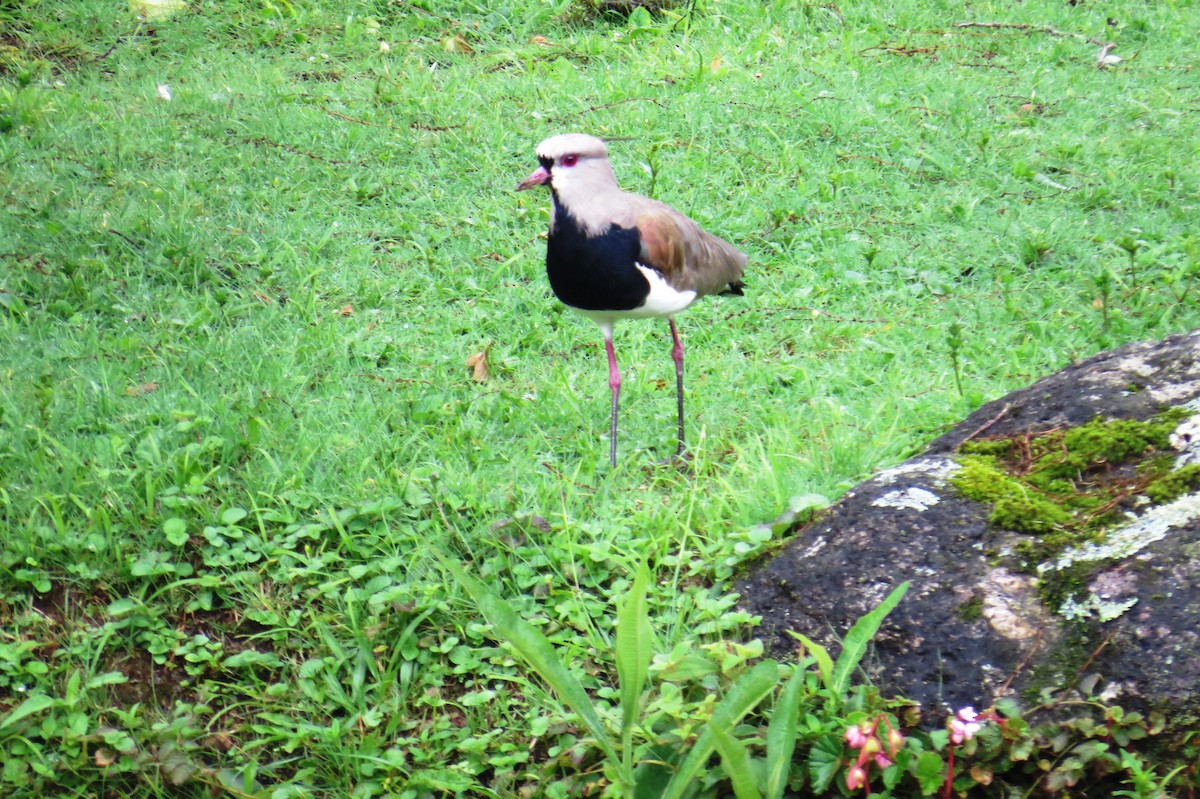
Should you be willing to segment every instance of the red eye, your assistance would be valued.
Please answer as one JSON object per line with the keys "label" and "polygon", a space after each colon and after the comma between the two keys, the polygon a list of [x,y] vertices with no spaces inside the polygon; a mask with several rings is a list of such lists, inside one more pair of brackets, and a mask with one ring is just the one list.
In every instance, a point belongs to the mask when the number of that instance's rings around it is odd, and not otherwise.
{"label": "red eye", "polygon": [[578,161],[578,156],[574,154],[569,154],[564,156],[563,156],[560,162],[561,166],[569,168],[575,166]]}

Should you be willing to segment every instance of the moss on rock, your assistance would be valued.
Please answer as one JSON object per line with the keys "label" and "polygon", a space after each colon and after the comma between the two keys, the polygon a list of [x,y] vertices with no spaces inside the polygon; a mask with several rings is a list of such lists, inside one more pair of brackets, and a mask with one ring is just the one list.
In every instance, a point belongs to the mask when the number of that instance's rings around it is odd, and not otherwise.
{"label": "moss on rock", "polygon": [[962,468],[951,478],[951,483],[967,498],[983,502],[994,502],[1020,491],[1020,484],[1000,467],[1000,461],[993,455],[969,454],[961,456],[957,459]]}
{"label": "moss on rock", "polygon": [[1064,574],[1045,566],[1065,551],[1084,544],[1104,542],[1106,530],[1129,519],[1125,507],[1136,505],[1140,496],[1159,506],[1200,487],[1200,463],[1173,471],[1170,436],[1187,412],[1174,408],[1147,421],[1095,419],[1078,427],[1010,437],[968,442],[960,448],[957,460],[962,469],[950,480],[964,497],[993,505],[988,520],[991,526],[1023,535],[1012,547],[1018,570],[1038,574],[1045,605],[1057,612],[1068,600],[1085,600],[1089,574],[1076,569]]}
{"label": "moss on rock", "polygon": [[1192,491],[1200,490],[1200,463],[1185,466],[1178,470],[1170,472],[1158,478],[1145,489],[1145,496],[1155,504],[1164,504],[1172,501]]}
{"label": "moss on rock", "polygon": [[1169,448],[1169,436],[1177,423],[1173,420],[1165,420],[1160,416],[1148,421],[1095,419],[1088,423],[1067,431],[1062,438],[1062,451],[1058,458],[1052,458],[1045,465],[1045,471],[1065,478],[1106,465],[1116,465],[1140,458],[1150,452]]}
{"label": "moss on rock", "polygon": [[1051,533],[1072,524],[1075,519],[1073,515],[1054,502],[1031,491],[1004,497],[997,501],[989,517],[989,522],[994,526],[1019,532],[1034,534]]}

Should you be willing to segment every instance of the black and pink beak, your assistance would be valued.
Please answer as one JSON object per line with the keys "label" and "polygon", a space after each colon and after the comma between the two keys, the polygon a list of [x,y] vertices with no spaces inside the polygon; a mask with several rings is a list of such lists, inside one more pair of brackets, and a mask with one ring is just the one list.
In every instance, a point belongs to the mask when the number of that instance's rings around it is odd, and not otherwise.
{"label": "black and pink beak", "polygon": [[518,184],[515,191],[520,191],[530,189],[540,185],[544,185],[550,183],[552,177],[548,169],[544,166],[539,166],[536,170]]}

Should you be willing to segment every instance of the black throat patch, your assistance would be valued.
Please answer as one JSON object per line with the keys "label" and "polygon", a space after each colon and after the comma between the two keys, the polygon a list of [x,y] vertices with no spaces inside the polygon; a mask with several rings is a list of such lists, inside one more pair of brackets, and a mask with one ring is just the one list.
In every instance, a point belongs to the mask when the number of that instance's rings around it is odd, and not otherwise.
{"label": "black throat patch", "polygon": [[640,236],[635,228],[624,228],[613,225],[598,235],[588,236],[571,213],[560,203],[556,194],[551,191],[555,209],[555,223],[548,240],[546,262],[547,274],[553,291],[562,302],[574,308],[591,311],[627,311],[639,307],[645,302],[650,290],[649,283],[635,265],[641,250]]}

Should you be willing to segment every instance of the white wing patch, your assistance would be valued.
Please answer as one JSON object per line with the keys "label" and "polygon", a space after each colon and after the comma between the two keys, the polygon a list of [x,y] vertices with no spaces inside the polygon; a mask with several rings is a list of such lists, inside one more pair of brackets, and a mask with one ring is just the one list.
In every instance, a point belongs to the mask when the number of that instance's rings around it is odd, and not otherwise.
{"label": "white wing patch", "polygon": [[697,293],[691,290],[679,291],[670,286],[657,271],[639,264],[634,264],[648,281],[650,289],[648,296],[642,305],[628,312],[630,317],[669,317],[687,308],[697,298]]}
{"label": "white wing patch", "polygon": [[641,264],[634,264],[648,282],[649,292],[643,304],[630,310],[588,310],[571,307],[574,311],[595,321],[601,328],[607,338],[611,338],[614,325],[618,320],[632,318],[669,318],[686,309],[697,297],[697,293],[691,290],[679,291],[670,286],[658,272]]}

